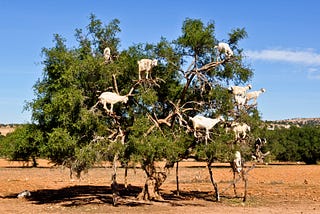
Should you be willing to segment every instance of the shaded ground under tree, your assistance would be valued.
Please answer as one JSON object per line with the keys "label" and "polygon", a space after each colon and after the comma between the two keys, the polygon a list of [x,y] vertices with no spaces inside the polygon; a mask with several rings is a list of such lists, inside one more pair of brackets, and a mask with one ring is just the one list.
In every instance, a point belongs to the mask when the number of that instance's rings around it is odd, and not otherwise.
{"label": "shaded ground under tree", "polygon": [[[110,187],[112,167],[97,167],[92,169],[79,180],[71,181],[69,177],[69,170],[53,167],[40,160],[40,168],[23,168],[13,163],[1,161],[0,168],[0,211],[4,213],[9,212],[22,213],[29,209],[36,213],[63,213],[96,212],[121,213],[125,212],[136,213],[146,212],[161,213],[179,212],[190,213],[200,212],[205,213],[210,213],[214,211],[218,213],[232,213],[239,211],[245,213],[268,213],[272,212],[311,213],[318,213],[320,209],[320,170],[318,165],[285,165],[281,164],[259,165],[249,173],[248,199],[246,203],[242,203],[242,198],[234,196],[232,188],[221,193],[221,202],[215,202],[214,192],[205,163],[193,162],[183,162],[179,163],[180,183],[180,196],[175,195],[176,186],[174,172],[170,173],[166,181],[162,186],[160,191],[164,201],[140,201],[135,198],[140,192],[145,180],[144,172],[140,168],[128,170],[128,190],[124,189],[122,182],[124,178],[124,168],[119,169],[118,178],[121,196],[117,207],[113,207],[112,191]],[[232,179],[232,173],[228,164],[214,164],[213,170],[220,188],[222,190],[229,185]],[[27,199],[16,199],[17,193],[28,189],[31,193],[31,197]],[[238,188],[239,197],[243,192],[243,185],[240,181]]]}

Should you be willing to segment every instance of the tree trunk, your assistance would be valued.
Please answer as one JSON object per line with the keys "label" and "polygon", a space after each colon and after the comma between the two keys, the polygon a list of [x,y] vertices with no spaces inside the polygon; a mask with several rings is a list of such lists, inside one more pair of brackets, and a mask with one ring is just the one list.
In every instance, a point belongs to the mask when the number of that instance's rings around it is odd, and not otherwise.
{"label": "tree trunk", "polygon": [[147,175],[147,178],[144,186],[141,193],[139,193],[139,195],[137,197],[138,200],[163,200],[162,195],[161,197],[159,189],[160,187],[166,179],[168,170],[167,169],[162,172],[156,172],[156,170],[153,164],[147,165],[149,166],[144,167],[144,169]]}
{"label": "tree trunk", "polygon": [[236,198],[237,196],[236,183],[236,173],[233,169],[233,183],[232,181],[233,185],[233,188],[235,196]]}
{"label": "tree trunk", "polygon": [[140,200],[163,200],[163,199],[160,194],[158,190],[159,190],[159,187],[155,178],[153,177],[148,177],[146,181],[143,189],[141,193],[140,192],[137,198]]}
{"label": "tree trunk", "polygon": [[248,174],[253,168],[254,170],[255,165],[252,165],[250,168],[245,171],[244,168],[242,170],[240,175],[236,180],[235,177],[236,172],[235,174],[234,172],[234,178],[232,183],[220,192],[223,193],[227,190],[232,186],[234,187],[234,191],[236,196],[237,196],[236,189],[235,190],[236,185],[240,180],[244,181],[244,191],[243,202],[245,202],[247,197],[248,180]]}
{"label": "tree trunk", "polygon": [[127,189],[128,185],[128,166],[126,163],[125,168],[124,183],[125,189]]}
{"label": "tree trunk", "polygon": [[220,197],[217,183],[214,178],[213,175],[212,168],[212,164],[210,161],[208,164],[209,175],[210,173],[210,179],[215,191],[216,195],[216,200],[219,201],[220,201]]}
{"label": "tree trunk", "polygon": [[32,156],[32,167],[37,167],[38,165],[37,160],[36,162],[36,157],[34,156]]}
{"label": "tree trunk", "polygon": [[179,169],[179,163],[177,160],[176,165],[176,183],[177,191],[176,189],[176,194],[178,197],[180,193],[179,190],[179,173],[178,175]]}
{"label": "tree trunk", "polygon": [[244,182],[244,193],[243,202],[245,202],[247,197],[247,193],[248,183],[247,171],[246,173],[243,169],[241,173],[242,173],[242,178]]}
{"label": "tree trunk", "polygon": [[116,153],[113,160],[112,169],[113,169],[112,176],[112,182],[111,186],[112,192],[113,202],[113,206],[116,206],[120,196],[119,197],[119,193],[117,181],[117,165],[118,157],[118,153]]}

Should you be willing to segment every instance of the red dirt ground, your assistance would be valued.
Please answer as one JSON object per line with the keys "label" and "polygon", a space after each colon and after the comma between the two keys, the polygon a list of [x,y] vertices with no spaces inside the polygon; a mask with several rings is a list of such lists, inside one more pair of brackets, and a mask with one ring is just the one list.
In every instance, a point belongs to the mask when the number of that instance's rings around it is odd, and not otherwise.
{"label": "red dirt ground", "polygon": [[[58,167],[53,167],[44,160],[40,160],[38,168],[21,167],[21,163],[0,160],[0,213],[135,213],[209,213],[309,213],[320,213],[320,165],[283,164],[257,165],[249,174],[248,195],[247,202],[243,203],[241,197],[235,198],[232,187],[221,193],[221,202],[215,202],[213,188],[210,182],[208,171],[204,163],[194,162],[181,162],[179,166],[180,196],[176,196],[175,170],[172,171],[160,190],[165,201],[153,202],[146,202],[134,200],[146,179],[141,169],[130,169],[128,173],[129,192],[121,191],[122,197],[117,207],[112,206],[112,196],[110,188],[111,172],[111,167],[97,167],[92,169],[79,180],[72,181],[69,177],[69,170]],[[229,185],[233,174],[227,164],[216,164],[213,170],[221,192]],[[17,193],[28,189],[31,193],[31,197],[27,199],[17,199]],[[124,176],[124,169],[120,168],[118,172],[118,182],[123,184]],[[238,195],[243,194],[243,182],[238,182]]]}

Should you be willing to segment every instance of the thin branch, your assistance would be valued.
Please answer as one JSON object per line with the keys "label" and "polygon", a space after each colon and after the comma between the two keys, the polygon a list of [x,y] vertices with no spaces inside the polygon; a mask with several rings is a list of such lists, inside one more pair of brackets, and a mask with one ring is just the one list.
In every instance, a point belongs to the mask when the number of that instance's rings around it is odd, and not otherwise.
{"label": "thin branch", "polygon": [[119,95],[118,87],[117,86],[116,76],[114,73],[112,76],[113,84],[115,92]]}
{"label": "thin branch", "polygon": [[[225,192],[227,190],[232,186],[237,183],[242,179],[243,179],[243,178],[239,176],[240,177],[228,185],[225,189],[224,189],[219,193],[221,194]],[[255,164],[253,164],[249,169],[244,172],[243,171],[243,175],[247,175],[249,172],[255,168]]]}

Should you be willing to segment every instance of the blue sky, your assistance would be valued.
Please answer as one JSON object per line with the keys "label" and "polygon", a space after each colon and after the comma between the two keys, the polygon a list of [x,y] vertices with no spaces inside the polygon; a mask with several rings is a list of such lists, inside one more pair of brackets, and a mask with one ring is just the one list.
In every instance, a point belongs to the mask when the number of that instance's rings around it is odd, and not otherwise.
{"label": "blue sky", "polygon": [[76,28],[84,28],[89,22],[89,16],[92,12],[105,23],[115,18],[119,19],[122,31],[119,35],[123,49],[133,44],[143,42],[157,43],[162,35],[170,41],[177,38],[181,33],[182,22],[187,18],[201,19],[205,23],[214,20],[216,28],[216,37],[220,40],[226,39],[229,32],[235,28],[244,27],[249,36],[239,44],[246,52],[247,60],[254,72],[254,77],[250,82],[253,86],[253,90],[258,90],[263,87],[268,90],[258,98],[258,108],[264,120],[271,120],[301,117],[320,117],[320,44],[319,40],[320,0],[270,0],[266,1],[242,0],[217,1],[213,0],[196,1],[186,0],[157,0],[153,1],[143,0],[125,0],[121,1],[109,0],[102,1],[94,0],[53,0],[49,1],[37,0],[0,0],[0,8],[0,123],[23,123],[30,122],[30,112],[22,110],[26,101],[32,100],[34,96],[32,87],[42,74],[41,57],[41,49],[52,47],[53,34],[57,33],[66,38],[70,48],[74,45],[74,33]]}

